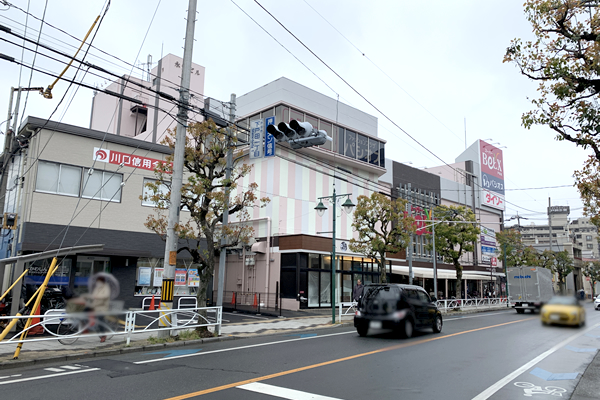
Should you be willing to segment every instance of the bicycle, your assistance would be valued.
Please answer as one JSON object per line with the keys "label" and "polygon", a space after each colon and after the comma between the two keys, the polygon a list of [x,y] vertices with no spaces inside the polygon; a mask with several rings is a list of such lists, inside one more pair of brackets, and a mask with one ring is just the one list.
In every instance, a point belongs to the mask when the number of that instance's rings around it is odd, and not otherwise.
{"label": "bicycle", "polygon": [[107,339],[104,340],[110,340],[116,332],[113,328],[114,321],[112,316],[107,316],[106,318],[108,322],[97,316],[92,316],[91,319],[89,314],[81,314],[77,315],[71,315],[62,319],[59,324],[57,330],[58,341],[64,345],[74,344],[83,334],[90,332],[95,332],[99,333]]}

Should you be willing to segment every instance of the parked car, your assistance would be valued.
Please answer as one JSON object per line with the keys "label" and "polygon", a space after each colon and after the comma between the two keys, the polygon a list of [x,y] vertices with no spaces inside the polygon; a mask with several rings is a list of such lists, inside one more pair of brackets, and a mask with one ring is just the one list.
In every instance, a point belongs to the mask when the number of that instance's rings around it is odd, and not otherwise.
{"label": "parked car", "polygon": [[555,296],[544,305],[541,310],[541,320],[542,324],[555,324],[577,326],[582,327],[585,323],[585,311],[578,299],[572,296]]}
{"label": "parked car", "polygon": [[594,303],[594,309],[596,310],[600,310],[600,295],[599,295],[595,298]]}
{"label": "parked car", "polygon": [[415,330],[431,329],[436,333],[441,332],[443,324],[442,316],[436,304],[436,297],[431,298],[425,290],[419,286],[398,284],[371,284],[364,287],[363,295],[358,304],[354,319],[354,324],[360,336],[366,336],[370,329],[392,329],[403,337],[411,338]]}

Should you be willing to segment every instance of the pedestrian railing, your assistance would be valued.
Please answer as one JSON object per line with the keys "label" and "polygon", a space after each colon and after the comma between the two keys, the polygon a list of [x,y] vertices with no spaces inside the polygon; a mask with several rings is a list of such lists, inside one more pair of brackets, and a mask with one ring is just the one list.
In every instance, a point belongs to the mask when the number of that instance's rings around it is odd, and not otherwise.
{"label": "pedestrian railing", "polygon": [[507,297],[501,297],[499,298],[481,298],[459,299],[453,299],[437,300],[436,304],[440,310],[465,309],[490,308],[488,307],[507,305]]}
{"label": "pedestrian railing", "polygon": [[[32,324],[25,330],[26,322],[30,316],[14,316],[0,317],[0,321],[7,323],[7,328],[0,333],[0,345],[21,343],[28,342],[58,340],[64,343],[63,339],[73,338],[109,336],[123,336],[129,345],[132,335],[169,330],[171,334],[175,334],[179,330],[203,327],[216,329],[222,322],[222,307],[192,307],[184,304],[184,308],[152,310],[126,311],[90,314],[85,312],[75,313],[68,313],[64,310],[50,310],[44,315],[32,315]],[[95,318],[103,321],[96,325],[102,329],[95,329],[92,322]],[[23,331],[27,331],[30,336],[25,339],[21,339]],[[37,337],[32,334],[38,335],[41,331],[46,334],[41,337]],[[79,328],[73,329],[76,324]]]}

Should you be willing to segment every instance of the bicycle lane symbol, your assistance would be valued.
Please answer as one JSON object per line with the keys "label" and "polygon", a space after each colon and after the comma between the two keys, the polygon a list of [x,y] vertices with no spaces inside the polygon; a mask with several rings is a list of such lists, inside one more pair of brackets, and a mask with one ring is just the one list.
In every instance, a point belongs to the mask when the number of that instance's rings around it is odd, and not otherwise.
{"label": "bicycle lane symbol", "polygon": [[524,392],[524,396],[531,397],[537,394],[544,395],[551,395],[557,397],[561,397],[568,391],[564,388],[555,386],[545,386],[547,387],[538,386],[528,382],[518,382],[514,383],[515,387],[523,388]]}

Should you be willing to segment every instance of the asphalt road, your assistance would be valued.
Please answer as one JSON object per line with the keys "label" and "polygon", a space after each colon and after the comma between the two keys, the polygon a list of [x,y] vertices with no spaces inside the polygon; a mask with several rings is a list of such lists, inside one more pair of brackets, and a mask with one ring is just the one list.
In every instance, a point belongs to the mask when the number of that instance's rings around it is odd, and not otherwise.
{"label": "asphalt road", "polygon": [[344,327],[209,343],[199,347],[179,347],[160,352],[139,353],[83,360],[79,363],[47,365],[32,368],[12,369],[0,377],[0,398],[79,399],[179,399],[190,398],[251,400],[284,398],[295,399],[497,399],[540,398],[569,398],[579,378],[600,347],[600,314],[587,304],[587,323],[584,328],[542,327],[537,314],[518,315],[513,310],[445,318],[442,334],[421,333],[409,340],[398,339],[386,331],[373,332],[361,339],[352,328]]}

